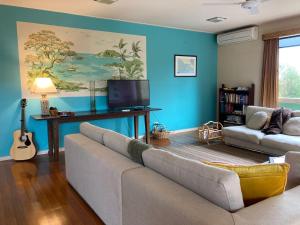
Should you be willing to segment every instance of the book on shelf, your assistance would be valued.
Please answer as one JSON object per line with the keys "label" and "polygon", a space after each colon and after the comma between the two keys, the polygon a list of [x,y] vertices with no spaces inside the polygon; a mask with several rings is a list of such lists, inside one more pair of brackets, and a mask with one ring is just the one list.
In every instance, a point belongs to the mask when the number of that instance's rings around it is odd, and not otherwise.
{"label": "book on shelf", "polygon": [[253,84],[249,87],[239,87],[231,88],[225,87],[224,83],[219,92],[219,121],[221,122],[239,125],[241,125],[245,123],[245,116],[246,110],[245,110],[248,105],[253,105],[254,103],[254,95],[255,85]]}
{"label": "book on shelf", "polygon": [[224,122],[238,124],[243,124],[243,118],[239,117],[241,116],[233,115],[227,115],[225,120],[224,121]]}
{"label": "book on shelf", "polygon": [[224,96],[221,96],[220,99],[221,102],[232,103],[236,104],[240,104],[244,105],[243,104],[247,105],[248,103],[248,94],[242,94],[228,93],[224,93]]}

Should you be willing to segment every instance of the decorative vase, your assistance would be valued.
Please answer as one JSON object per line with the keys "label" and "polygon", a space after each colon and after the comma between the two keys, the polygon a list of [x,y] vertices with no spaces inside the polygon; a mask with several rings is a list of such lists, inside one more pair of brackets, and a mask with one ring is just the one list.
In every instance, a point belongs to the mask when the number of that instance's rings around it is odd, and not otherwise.
{"label": "decorative vase", "polygon": [[90,111],[95,112],[96,110],[96,102],[95,91],[96,93],[95,88],[95,81],[91,81],[89,82],[90,98]]}

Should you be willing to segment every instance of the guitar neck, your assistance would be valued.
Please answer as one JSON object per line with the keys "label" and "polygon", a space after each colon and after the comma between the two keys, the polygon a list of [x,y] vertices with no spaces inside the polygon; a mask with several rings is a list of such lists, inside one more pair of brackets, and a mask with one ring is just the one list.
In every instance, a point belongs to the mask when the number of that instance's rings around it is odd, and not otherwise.
{"label": "guitar neck", "polygon": [[26,124],[25,117],[25,109],[26,108],[22,107],[21,114],[21,136],[24,136],[25,134],[26,127],[25,122]]}

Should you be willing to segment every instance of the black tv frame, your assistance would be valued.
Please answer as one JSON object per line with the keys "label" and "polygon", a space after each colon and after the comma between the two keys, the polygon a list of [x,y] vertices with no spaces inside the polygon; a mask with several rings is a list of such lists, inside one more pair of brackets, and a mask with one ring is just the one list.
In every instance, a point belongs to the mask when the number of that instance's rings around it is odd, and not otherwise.
{"label": "black tv frame", "polygon": [[[148,79],[144,79],[146,80],[107,80],[107,104],[110,110],[111,109],[137,109],[135,110],[141,109],[145,109],[149,107],[150,103],[150,83]],[[128,81],[126,82],[131,81],[140,81],[147,82],[148,84],[149,101],[149,103],[146,107],[146,104],[145,106],[141,105],[136,105],[120,106],[121,107],[115,106],[111,106],[109,103],[109,82],[111,81],[116,81],[120,82],[125,81],[123,82]]]}

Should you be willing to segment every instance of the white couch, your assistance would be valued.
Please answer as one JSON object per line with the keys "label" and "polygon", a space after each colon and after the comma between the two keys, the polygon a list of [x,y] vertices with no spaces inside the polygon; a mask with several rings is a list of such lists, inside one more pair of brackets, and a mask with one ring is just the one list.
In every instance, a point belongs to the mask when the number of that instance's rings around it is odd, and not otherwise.
{"label": "white couch", "polygon": [[[65,149],[66,171],[67,180],[107,225],[248,225],[298,225],[300,221],[300,185],[300,179],[299,175],[300,169],[300,153],[288,153],[285,158],[291,165],[291,171],[289,181],[289,190],[279,196],[273,197],[251,206],[245,208],[239,203],[234,206],[240,208],[233,213],[225,210],[223,205],[219,206],[218,200],[221,190],[214,189],[215,181],[227,190],[222,194],[227,193],[235,200],[240,198],[240,190],[235,187],[230,188],[231,183],[236,184],[236,177],[228,172],[218,168],[220,173],[226,173],[224,179],[212,174],[206,174],[212,183],[207,183],[202,177],[190,179],[186,174],[187,170],[183,173],[182,168],[193,170],[197,176],[197,169],[202,170],[204,166],[193,162],[188,166],[189,160],[155,150],[147,150],[142,154],[146,167],[132,161],[128,155],[126,147],[131,139],[111,131],[91,126],[85,123],[81,125],[81,133],[65,136]],[[212,195],[212,191],[217,191],[211,196],[202,192],[206,190]],[[198,190],[204,194],[196,194]],[[212,199],[215,203],[206,199]],[[213,168],[208,168],[213,172]]]}
{"label": "white couch", "polygon": [[[246,126],[235,126],[227,127],[223,128],[223,132],[224,140],[226,144],[247,149],[261,152],[266,153],[272,155],[283,155],[289,151],[300,151],[300,136],[292,136],[283,134],[273,135],[266,135],[259,130],[254,130],[249,128],[245,125]],[[248,106],[246,113],[246,125],[248,122],[250,117],[255,113],[261,111],[266,112],[270,117],[274,109],[270,108],[261,107],[255,106]],[[294,111],[293,113],[295,117],[300,117],[300,111]]]}

